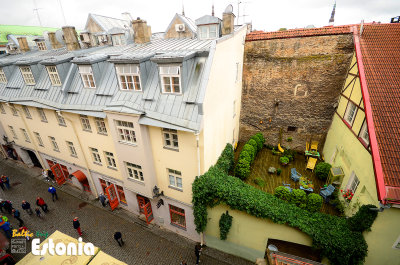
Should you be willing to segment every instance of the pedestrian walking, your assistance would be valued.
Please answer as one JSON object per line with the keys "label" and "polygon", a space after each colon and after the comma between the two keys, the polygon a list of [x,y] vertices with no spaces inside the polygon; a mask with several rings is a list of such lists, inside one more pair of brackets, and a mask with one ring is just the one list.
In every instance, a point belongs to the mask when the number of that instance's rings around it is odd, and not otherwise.
{"label": "pedestrian walking", "polygon": [[44,212],[47,213],[48,211],[48,207],[43,198],[39,197],[37,197],[36,204],[36,205],[41,207]]}
{"label": "pedestrian walking", "polygon": [[23,226],[24,222],[20,217],[20,213],[19,210],[15,209],[12,210],[12,211],[14,218],[18,220],[19,222],[19,227]]}
{"label": "pedestrian walking", "polygon": [[24,200],[22,202],[21,208],[22,206],[22,209],[26,211],[29,215],[33,215],[31,214],[33,213],[31,208],[30,203]]}
{"label": "pedestrian walking", "polygon": [[5,233],[5,235],[8,236],[6,237],[10,239],[12,237],[11,226],[9,222],[5,222],[1,227]]}
{"label": "pedestrian walking", "polygon": [[121,232],[115,232],[114,235],[114,239],[116,240],[120,247],[122,247],[123,244],[124,246],[124,241],[122,240],[122,236]]}
{"label": "pedestrian walking", "polygon": [[78,219],[78,217],[75,217],[73,221],[73,225],[74,229],[76,229],[80,237],[81,235],[82,237],[82,232],[80,227],[80,223]]}
{"label": "pedestrian walking", "polygon": [[39,208],[35,208],[35,212],[37,217],[41,218],[42,216],[41,217],[41,212]]}
{"label": "pedestrian walking", "polygon": [[[18,230],[19,233],[23,233],[28,232],[28,230],[26,226],[20,226]],[[26,235],[26,238],[29,242],[30,238],[29,235]]]}
{"label": "pedestrian walking", "polygon": [[201,245],[200,244],[196,244],[195,249],[196,261],[196,265],[198,265],[200,261],[200,257],[202,249]]}
{"label": "pedestrian walking", "polygon": [[55,183],[55,178],[53,173],[52,170],[47,170],[47,174],[50,180],[54,183]]}
{"label": "pedestrian walking", "polygon": [[99,196],[99,200],[104,208],[105,206],[106,208],[106,200],[107,200],[105,195],[102,193],[101,192]]}
{"label": "pedestrian walking", "polygon": [[3,191],[5,190],[4,184],[1,178],[0,179],[0,186]]}
{"label": "pedestrian walking", "polygon": [[10,182],[9,177],[8,177],[4,175],[2,175],[2,181],[5,185],[8,190],[10,189]]}
{"label": "pedestrian walking", "polygon": [[52,186],[50,186],[48,190],[49,193],[51,193],[53,202],[55,201],[55,197],[57,201],[58,199],[57,192],[55,188]]}
{"label": "pedestrian walking", "polygon": [[12,208],[13,210],[12,203],[12,202],[8,200],[6,200],[2,202],[3,204],[4,209],[10,214],[12,214]]}
{"label": "pedestrian walking", "polygon": [[0,199],[0,209],[1,213],[4,213],[3,209],[5,209],[4,206],[4,200]]}

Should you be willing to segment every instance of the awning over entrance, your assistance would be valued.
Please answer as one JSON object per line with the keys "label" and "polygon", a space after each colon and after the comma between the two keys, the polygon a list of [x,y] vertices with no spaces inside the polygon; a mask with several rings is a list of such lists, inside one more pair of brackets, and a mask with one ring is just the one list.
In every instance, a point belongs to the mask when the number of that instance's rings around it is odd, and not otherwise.
{"label": "awning over entrance", "polygon": [[72,174],[73,176],[77,178],[79,182],[85,182],[87,178],[86,177],[84,173],[82,171],[78,170],[73,173]]}

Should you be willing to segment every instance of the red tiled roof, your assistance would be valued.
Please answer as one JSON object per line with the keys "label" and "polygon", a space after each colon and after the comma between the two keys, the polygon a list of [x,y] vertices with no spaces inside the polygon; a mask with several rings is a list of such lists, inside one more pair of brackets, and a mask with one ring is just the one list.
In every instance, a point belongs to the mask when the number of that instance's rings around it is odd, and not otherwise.
{"label": "red tiled roof", "polygon": [[362,35],[359,38],[362,57],[362,61],[372,115],[373,126],[376,134],[376,140],[371,138],[371,149],[373,139],[377,143],[379,158],[374,157],[374,163],[380,160],[383,176],[384,186],[400,187],[400,24],[396,23],[391,24],[373,24],[365,25]]}
{"label": "red tiled roof", "polygon": [[327,35],[351,34],[351,30],[350,32],[351,25],[346,25],[344,26],[329,26],[320,28],[302,29],[294,29],[282,31],[267,32],[259,31],[254,31],[246,36],[246,41],[264,40],[273,39],[291,38],[302,37],[320,36]]}

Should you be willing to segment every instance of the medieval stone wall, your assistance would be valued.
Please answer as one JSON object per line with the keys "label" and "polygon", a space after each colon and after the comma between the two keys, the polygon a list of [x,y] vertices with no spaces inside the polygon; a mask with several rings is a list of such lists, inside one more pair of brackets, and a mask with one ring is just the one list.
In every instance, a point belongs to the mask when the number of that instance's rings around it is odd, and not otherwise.
{"label": "medieval stone wall", "polygon": [[[353,51],[353,40],[351,34],[337,35],[264,40],[246,42],[244,56],[243,83],[240,134],[240,140],[245,141],[254,133],[261,131],[266,138],[266,143],[274,145],[279,144],[281,134],[281,144],[286,147],[298,150],[305,150],[306,140],[319,141],[320,151],[337,105],[339,95],[344,82]],[[294,140],[290,142],[286,141],[290,136]]]}

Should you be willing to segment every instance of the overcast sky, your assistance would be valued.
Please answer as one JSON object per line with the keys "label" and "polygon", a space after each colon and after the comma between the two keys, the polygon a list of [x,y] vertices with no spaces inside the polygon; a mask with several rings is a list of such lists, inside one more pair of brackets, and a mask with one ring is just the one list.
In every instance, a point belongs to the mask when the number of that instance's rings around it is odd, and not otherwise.
{"label": "overcast sky", "polygon": [[[140,0],[15,0],[0,0],[0,24],[17,25],[40,25],[36,14],[33,10],[36,3],[41,21],[43,26],[54,27],[60,27],[64,25],[63,17],[61,12],[60,1],[63,7],[67,25],[72,25],[81,30],[85,25],[88,13],[93,13],[117,18],[121,18],[121,12],[130,12],[133,18],[140,17],[146,20],[152,27],[153,32],[165,31],[174,14],[182,12],[182,3],[184,3],[185,15],[194,20],[206,14],[211,14],[211,7],[213,2],[215,7],[215,15],[221,18],[224,10],[228,4],[233,4],[235,16],[238,12],[237,0],[232,1],[226,0],[204,0],[200,1],[186,0]],[[253,22],[253,29],[272,31],[282,28],[300,28],[309,25],[314,25],[318,27],[328,25],[328,23],[334,2],[334,0],[240,0],[245,3],[240,4],[240,15],[248,15],[240,18],[240,22]],[[363,19],[367,22],[380,21],[385,23],[389,22],[391,17],[400,15],[400,0],[337,0],[335,20],[335,25],[340,25],[358,23]]]}

